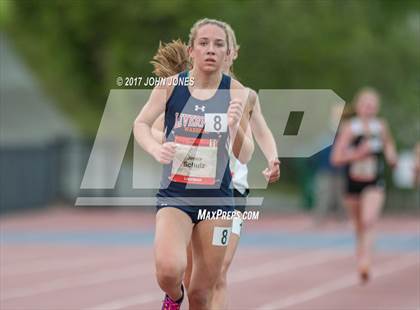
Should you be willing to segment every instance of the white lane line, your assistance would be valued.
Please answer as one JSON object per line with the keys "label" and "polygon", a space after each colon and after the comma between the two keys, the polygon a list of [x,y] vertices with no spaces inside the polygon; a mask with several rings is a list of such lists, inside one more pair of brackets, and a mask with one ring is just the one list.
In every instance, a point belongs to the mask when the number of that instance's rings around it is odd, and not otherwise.
{"label": "white lane line", "polygon": [[0,297],[0,301],[31,296],[43,293],[51,292],[64,289],[87,286],[91,285],[108,283],[113,281],[133,278],[152,273],[152,268],[145,264],[137,264],[124,268],[118,268],[110,270],[93,272],[94,273],[85,274],[81,276],[64,277],[46,282],[37,283],[36,286],[13,289],[9,290],[3,288]]}
{"label": "white lane line", "polygon": [[[14,266],[18,264],[28,263],[31,262],[40,261],[46,259],[52,258],[52,255],[50,255],[43,253],[35,255],[32,256],[27,253],[7,253],[14,251],[11,249],[6,249],[0,245],[0,253],[1,251],[0,260],[2,268],[6,268],[10,266]],[[35,250],[33,251],[39,251],[39,249]]]}
{"label": "white lane line", "polygon": [[164,296],[163,292],[158,293],[156,292],[150,292],[146,294],[132,296],[116,300],[102,304],[85,309],[88,310],[111,310],[120,309],[131,306],[145,304],[160,300],[163,300]]}
{"label": "white lane line", "polygon": [[[297,269],[302,267],[320,264],[334,260],[338,258],[343,258],[352,255],[344,252],[342,253],[327,251],[314,251],[310,252],[302,253],[281,259],[276,259],[263,264],[249,272],[249,268],[241,269],[229,276],[228,281],[230,283],[236,283],[250,280],[255,278],[267,276]],[[159,293],[147,292],[149,293],[129,296],[127,297],[114,300],[98,305],[90,307],[84,310],[117,310],[132,306],[136,306],[149,303],[163,299],[163,292]]]}
{"label": "white lane line", "polygon": [[228,281],[231,283],[246,281],[268,276],[279,273],[286,272],[305,267],[325,263],[337,259],[349,257],[351,254],[345,252],[319,251],[309,252],[296,255],[279,260],[275,260],[259,265],[257,265],[251,269],[248,268],[234,273],[229,277]]}
{"label": "white lane line", "polygon": [[32,274],[36,273],[53,271],[68,270],[76,269],[80,267],[88,266],[94,264],[113,261],[122,257],[102,255],[98,255],[91,257],[69,258],[67,260],[62,258],[59,259],[57,258],[49,260],[38,260],[34,262],[30,262],[23,264],[16,264],[10,267],[2,267],[1,277],[9,276],[24,275]]}
{"label": "white lane line", "polygon": [[[340,278],[312,288],[291,296],[286,297],[281,300],[277,300],[264,304],[256,309],[263,310],[273,309],[278,310],[297,305],[322,296],[347,288],[360,284],[359,281],[355,275],[351,273]],[[383,264],[376,269],[374,275],[375,279],[419,264],[418,257],[410,258],[412,257],[403,259],[399,258]]]}

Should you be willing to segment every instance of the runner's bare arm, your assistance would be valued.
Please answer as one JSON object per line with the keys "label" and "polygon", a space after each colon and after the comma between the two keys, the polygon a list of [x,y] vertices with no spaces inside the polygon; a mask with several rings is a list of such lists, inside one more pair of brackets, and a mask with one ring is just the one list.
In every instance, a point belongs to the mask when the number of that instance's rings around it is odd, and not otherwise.
{"label": "runner's bare arm", "polygon": [[261,149],[268,162],[278,158],[277,148],[275,140],[272,133],[267,124],[262,113],[260,104],[258,96],[255,93],[255,104],[251,116],[251,128],[256,141],[258,145]]}
{"label": "runner's bare arm", "polygon": [[158,161],[162,163],[168,163],[174,152],[174,145],[166,142],[167,146],[159,144],[153,136],[151,129],[153,124],[162,113],[164,113],[167,99],[172,91],[171,87],[165,83],[162,85],[156,86],[152,91],[148,101],[139,114],[134,122],[133,131],[135,139],[143,149],[154,157]]}
{"label": "runner's bare arm", "polygon": [[352,138],[352,134],[350,122],[345,122],[341,127],[338,133],[338,135],[334,144],[330,159],[332,164],[335,166],[342,166],[348,164],[348,163],[362,158],[367,155],[371,151],[369,146],[368,141],[363,142],[356,148],[350,148],[350,142]]}
{"label": "runner's bare arm", "polygon": [[156,141],[162,144],[163,143],[165,139],[164,132],[164,118],[165,114],[163,112],[154,122],[151,129],[153,137],[154,137]]}
{"label": "runner's bare arm", "polygon": [[231,90],[231,101],[228,112],[228,117],[230,136],[235,138],[231,139],[233,155],[242,163],[245,164],[251,159],[254,149],[254,144],[252,139],[252,135],[249,124],[249,117],[246,117],[246,108],[249,104],[248,99],[249,90],[237,81],[232,79]]}
{"label": "runner's bare arm", "polygon": [[[237,132],[238,137],[235,141],[233,145],[233,151],[234,153],[239,151],[240,157],[239,161],[242,163],[246,163],[250,161],[254,150],[254,145],[251,128],[249,123],[250,106],[248,102],[245,107],[245,111],[242,113],[242,117],[240,121],[241,122]],[[240,146],[241,141],[244,142]],[[234,156],[237,158],[239,157]]]}
{"label": "runner's bare arm", "polygon": [[392,136],[387,123],[385,120],[381,120],[382,127],[383,129],[382,133],[383,133],[384,148],[384,152],[385,158],[388,164],[392,167],[396,166],[397,160],[397,154],[393,137]]}
{"label": "runner's bare arm", "polygon": [[[240,162],[244,164],[250,161],[254,150],[254,144],[252,136],[252,134],[250,126],[246,124],[242,124],[242,120],[241,119],[241,124],[238,128],[237,135],[238,136],[235,140],[233,146],[233,150],[234,154],[238,152],[239,150],[239,158],[235,156]],[[246,128],[245,132],[244,133],[244,128]],[[243,144],[240,144],[242,140]]]}
{"label": "runner's bare arm", "polygon": [[258,96],[252,89],[251,94],[254,101],[250,122],[252,131],[254,135],[256,141],[263,153],[267,160],[268,165],[268,169],[265,170],[265,174],[267,179],[270,183],[277,181],[280,177],[280,162],[278,158],[277,146],[273,135],[266,122],[261,110],[261,107]]}

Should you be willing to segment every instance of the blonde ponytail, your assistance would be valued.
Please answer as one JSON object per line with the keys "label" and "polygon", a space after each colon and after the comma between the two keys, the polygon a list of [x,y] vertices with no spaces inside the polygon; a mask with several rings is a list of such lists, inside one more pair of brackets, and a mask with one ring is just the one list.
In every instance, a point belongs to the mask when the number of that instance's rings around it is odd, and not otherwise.
{"label": "blonde ponytail", "polygon": [[169,43],[164,43],[160,42],[159,47],[153,59],[150,63],[154,66],[153,72],[156,76],[164,78],[175,75],[188,69],[191,67],[190,64],[188,52],[186,44],[179,39],[173,41]]}

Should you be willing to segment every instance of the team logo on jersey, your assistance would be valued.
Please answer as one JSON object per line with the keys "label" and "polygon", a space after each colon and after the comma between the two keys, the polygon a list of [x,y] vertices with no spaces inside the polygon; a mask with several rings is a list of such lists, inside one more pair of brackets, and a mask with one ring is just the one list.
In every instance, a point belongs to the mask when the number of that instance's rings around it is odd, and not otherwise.
{"label": "team logo on jersey", "polygon": [[205,112],[205,106],[203,105],[204,106],[195,105],[195,111],[199,111],[199,110],[203,112]]}
{"label": "team logo on jersey", "polygon": [[176,112],[175,115],[175,121],[174,128],[182,128],[180,127],[189,128],[200,128],[200,129],[204,128],[205,124],[205,117],[201,115],[199,115],[180,113]]}

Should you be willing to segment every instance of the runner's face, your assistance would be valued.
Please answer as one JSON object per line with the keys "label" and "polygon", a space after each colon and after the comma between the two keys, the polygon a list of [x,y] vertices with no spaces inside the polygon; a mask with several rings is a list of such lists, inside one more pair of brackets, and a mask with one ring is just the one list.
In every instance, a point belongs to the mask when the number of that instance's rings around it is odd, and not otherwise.
{"label": "runner's face", "polygon": [[361,96],[360,96],[359,100],[357,104],[357,108],[356,110],[358,115],[365,118],[374,117],[377,115],[379,109],[379,105],[378,98],[375,94],[370,93],[366,93]]}
{"label": "runner's face", "polygon": [[215,25],[208,24],[203,26],[198,29],[196,39],[194,40],[194,44],[190,52],[190,54],[193,59],[193,66],[198,68],[203,71],[208,72],[213,72],[221,70],[227,55],[227,50],[226,35],[223,29]]}

